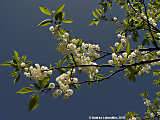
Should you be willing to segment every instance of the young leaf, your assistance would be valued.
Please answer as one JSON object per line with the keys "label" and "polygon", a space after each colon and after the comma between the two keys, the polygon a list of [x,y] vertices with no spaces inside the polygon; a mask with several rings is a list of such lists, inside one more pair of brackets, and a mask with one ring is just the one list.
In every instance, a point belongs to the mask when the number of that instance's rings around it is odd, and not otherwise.
{"label": "young leaf", "polygon": [[48,83],[50,79],[51,78],[47,77],[40,83],[40,88],[44,88]]}
{"label": "young leaf", "polygon": [[7,62],[4,62],[0,64],[2,66],[11,66],[11,63]]}
{"label": "young leaf", "polygon": [[100,20],[94,19],[90,21],[89,26],[92,26],[94,24],[98,25],[99,21]]}
{"label": "young leaf", "polygon": [[17,71],[15,71],[11,73],[10,76],[11,77],[16,77],[17,75]]}
{"label": "young leaf", "polygon": [[130,43],[128,42],[126,49],[127,54],[130,54],[131,50],[130,47]]}
{"label": "young leaf", "polygon": [[64,16],[64,12],[59,12],[59,13],[55,15],[55,19],[56,21],[60,21],[63,20]]}
{"label": "young leaf", "polygon": [[112,7],[112,1],[108,0],[107,0],[109,8],[111,9]]}
{"label": "young leaf", "polygon": [[17,93],[23,94],[27,93],[34,92],[34,89],[30,88],[31,87],[27,87],[23,88],[16,92]]}
{"label": "young leaf", "polygon": [[37,27],[46,26],[52,23],[52,20],[50,19],[45,19],[47,20],[43,20],[42,22],[39,22],[41,23],[37,25]]}
{"label": "young leaf", "polygon": [[65,4],[63,4],[59,6],[56,11],[55,14],[57,14],[61,12],[62,12],[63,8],[64,8]]}
{"label": "young leaf", "polygon": [[39,7],[41,11],[42,12],[47,15],[51,16],[52,14],[48,8],[46,7]]}
{"label": "young leaf", "polygon": [[20,77],[20,74],[18,74],[14,80],[14,84],[15,84],[19,81]]}
{"label": "young leaf", "polygon": [[36,88],[38,90],[40,90],[40,86],[36,83],[31,83],[30,86]]}
{"label": "young leaf", "polygon": [[98,18],[98,15],[94,12],[96,11],[92,11],[93,16],[96,18]]}
{"label": "young leaf", "polygon": [[39,104],[39,96],[37,95],[33,95],[29,102],[28,110],[31,111],[35,110],[38,106]]}
{"label": "young leaf", "polygon": [[122,47],[122,42],[118,45],[117,50],[117,54],[119,52]]}
{"label": "young leaf", "polygon": [[72,23],[72,20],[70,19],[66,19],[61,22],[65,23]]}
{"label": "young leaf", "polygon": [[13,60],[17,62],[19,59],[19,55],[17,51],[15,49],[14,53]]}
{"label": "young leaf", "polygon": [[97,8],[96,7],[96,11],[101,17],[102,14],[102,10]]}
{"label": "young leaf", "polygon": [[114,53],[115,53],[115,49],[111,46],[110,47],[113,52]]}

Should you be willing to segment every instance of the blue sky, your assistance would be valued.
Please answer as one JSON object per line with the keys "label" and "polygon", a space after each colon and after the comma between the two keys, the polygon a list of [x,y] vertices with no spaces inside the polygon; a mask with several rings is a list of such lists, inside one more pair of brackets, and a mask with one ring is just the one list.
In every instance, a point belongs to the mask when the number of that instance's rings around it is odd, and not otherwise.
{"label": "blue sky", "polygon": [[[35,111],[31,112],[27,111],[29,96],[17,95],[16,91],[22,87],[24,87],[23,78],[21,78],[21,82],[14,86],[12,79],[9,76],[11,69],[4,67],[0,67],[1,84],[0,87],[1,94],[0,105],[0,118],[3,120],[22,120],[34,119],[42,120],[46,119],[57,120],[62,120],[66,119],[75,120],[87,120],[89,115],[110,116],[121,116],[125,113],[129,111],[140,113],[144,113],[143,112],[145,108],[142,100],[139,94],[143,92],[145,88],[150,94],[154,96],[155,89],[153,87],[151,74],[147,74],[142,77],[138,77],[136,84],[123,77],[124,73],[120,73],[107,80],[106,80],[99,84],[94,84],[90,89],[88,85],[81,86],[79,91],[75,91],[74,95],[69,99],[65,100],[61,97],[54,99],[48,95],[40,96],[40,106]],[[56,47],[57,41],[52,39],[52,37],[47,27],[40,28],[36,28],[36,25],[41,21],[47,17],[41,13],[38,7],[42,6],[55,9],[62,3],[66,3],[65,10],[68,18],[72,18],[74,22],[70,25],[65,25],[65,27],[73,32],[73,34],[81,38],[86,42],[93,43],[99,43],[101,47],[105,50],[109,50],[109,46],[113,45],[118,40],[114,31],[117,29],[108,24],[100,25],[97,27],[88,27],[89,22],[92,18],[91,12],[97,5],[97,0],[83,0],[79,1],[71,0],[69,1],[65,0],[61,1],[55,0],[42,0],[44,1],[32,0],[23,1],[17,0],[12,1],[6,0],[1,0],[0,15],[0,33],[1,37],[0,52],[0,63],[9,59],[13,54],[13,50],[17,50],[21,55],[26,55],[34,63],[38,63],[42,65],[47,65],[56,62],[61,57],[60,53],[56,51]],[[119,9],[115,7],[113,14],[115,16],[123,16],[124,11]],[[87,78],[83,77],[79,81],[86,79]]]}

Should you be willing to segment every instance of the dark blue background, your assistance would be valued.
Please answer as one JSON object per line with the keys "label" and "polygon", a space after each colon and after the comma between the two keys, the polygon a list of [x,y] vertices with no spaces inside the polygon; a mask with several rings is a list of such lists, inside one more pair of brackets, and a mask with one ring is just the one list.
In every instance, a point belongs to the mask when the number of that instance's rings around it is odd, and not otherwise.
{"label": "dark blue background", "polygon": [[[89,115],[110,116],[121,116],[125,113],[129,111],[141,113],[145,110],[142,99],[138,94],[142,93],[146,88],[153,97],[155,89],[154,90],[152,83],[153,79],[150,74],[146,74],[142,77],[139,77],[136,83],[134,83],[123,77],[124,73],[120,73],[109,79],[105,81],[100,84],[94,84],[91,89],[86,85],[82,85],[79,91],[75,91],[74,95],[69,99],[64,101],[62,97],[57,99],[53,99],[48,95],[40,96],[40,106],[34,111],[29,113],[27,110],[28,106],[29,96],[17,95],[16,92],[19,88],[23,87],[23,81],[14,86],[12,79],[8,76],[11,71],[8,67],[0,67],[0,78],[1,82],[0,87],[0,119],[3,120],[42,120],[46,119],[55,120],[87,120]],[[41,13],[38,7],[43,6],[55,9],[61,4],[65,2],[66,4],[65,10],[68,18],[72,18],[74,22],[70,25],[65,25],[70,31],[71,29],[73,33],[81,38],[86,42],[93,43],[100,43],[101,48],[105,50],[109,50],[109,46],[113,45],[118,40],[114,32],[117,28],[114,27],[109,24],[101,24],[97,27],[88,27],[89,22],[92,18],[91,12],[97,5],[97,0],[69,0],[71,1],[65,0],[61,1],[57,0],[1,0],[0,15],[0,37],[1,41],[0,48],[0,63],[9,59],[13,54],[13,50],[17,50],[21,55],[25,55],[31,60],[35,63],[39,63],[42,65],[49,65],[49,64],[57,61],[61,56],[56,49],[56,45],[57,41],[52,39],[51,33],[49,31],[47,27],[40,28],[36,28],[36,26],[39,22],[47,17]],[[113,15],[116,16],[123,17],[124,11],[115,6],[115,8],[113,11]],[[87,79],[82,77],[81,80]]]}

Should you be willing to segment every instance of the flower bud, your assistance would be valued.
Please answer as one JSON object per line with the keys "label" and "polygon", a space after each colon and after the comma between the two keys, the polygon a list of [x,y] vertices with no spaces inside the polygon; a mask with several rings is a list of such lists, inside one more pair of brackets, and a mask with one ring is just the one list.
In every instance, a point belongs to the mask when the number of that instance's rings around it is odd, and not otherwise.
{"label": "flower bud", "polygon": [[25,67],[25,63],[23,61],[21,64],[21,67]]}
{"label": "flower bud", "polygon": [[54,31],[54,27],[52,26],[50,26],[49,29],[52,33]]}
{"label": "flower bud", "polygon": [[48,87],[53,89],[54,87],[55,89],[55,84],[54,83],[50,83]]}

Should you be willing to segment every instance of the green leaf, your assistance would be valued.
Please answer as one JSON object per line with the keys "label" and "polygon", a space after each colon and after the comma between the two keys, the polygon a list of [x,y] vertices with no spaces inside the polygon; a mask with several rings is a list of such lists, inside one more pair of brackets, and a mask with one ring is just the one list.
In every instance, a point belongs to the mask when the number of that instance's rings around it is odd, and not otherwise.
{"label": "green leaf", "polygon": [[20,77],[20,74],[18,74],[14,80],[14,84],[15,84],[19,81]]}
{"label": "green leaf", "polygon": [[155,93],[158,94],[156,95],[160,96],[160,91],[159,91]]}
{"label": "green leaf", "polygon": [[17,75],[17,71],[15,71],[11,73],[10,76],[11,77],[16,77]]}
{"label": "green leaf", "polygon": [[115,49],[111,46],[110,47],[113,52],[114,53],[115,53]]}
{"label": "green leaf", "polygon": [[48,8],[46,7],[39,7],[41,11],[42,12],[47,15],[51,16],[52,14]]}
{"label": "green leaf", "polygon": [[21,59],[24,63],[25,62],[27,58],[26,56],[22,56]]}
{"label": "green leaf", "polygon": [[131,53],[130,44],[128,41],[126,48],[127,55],[128,54],[130,54]]}
{"label": "green leaf", "polygon": [[107,6],[106,2],[103,6],[103,13],[106,13],[107,9]]}
{"label": "green leaf", "polygon": [[50,19],[46,19],[46,20],[41,21],[43,22],[39,22],[41,23],[36,26],[38,27],[46,26],[52,23],[53,21]]}
{"label": "green leaf", "polygon": [[59,12],[59,13],[55,15],[55,19],[56,21],[60,21],[63,20],[63,16],[64,16],[63,12]]}
{"label": "green leaf", "polygon": [[108,0],[107,1],[108,5],[111,10],[112,7],[112,1]]}
{"label": "green leaf", "polygon": [[144,98],[145,99],[146,99],[148,95],[146,90],[144,90],[144,93],[141,93],[140,96]]}
{"label": "green leaf", "polygon": [[7,62],[4,62],[0,64],[2,66],[11,66],[11,63]]}
{"label": "green leaf", "polygon": [[55,14],[57,14],[61,12],[62,12],[62,11],[64,8],[65,4],[63,4],[59,6],[56,11]]}
{"label": "green leaf", "polygon": [[150,44],[148,39],[146,37],[142,42],[143,47],[145,45],[149,46]]}
{"label": "green leaf", "polygon": [[102,15],[102,10],[97,8],[96,7],[96,11],[101,17]]}
{"label": "green leaf", "polygon": [[61,22],[65,23],[72,23],[72,20],[70,19],[66,19]]}
{"label": "green leaf", "polygon": [[40,90],[40,88],[38,84],[36,83],[31,83],[30,86],[36,88],[38,90]]}
{"label": "green leaf", "polygon": [[118,45],[117,50],[117,54],[119,52],[122,47],[122,42]]}
{"label": "green leaf", "polygon": [[89,26],[92,26],[94,24],[98,25],[99,21],[100,20],[94,19],[90,21]]}
{"label": "green leaf", "polygon": [[39,104],[39,96],[37,95],[33,95],[29,102],[29,105],[28,110],[31,111],[35,110],[38,106]]}
{"label": "green leaf", "polygon": [[62,12],[62,20],[63,20],[65,16],[65,12]]}
{"label": "green leaf", "polygon": [[48,83],[50,79],[51,78],[47,77],[45,79],[40,82],[40,88],[45,88]]}
{"label": "green leaf", "polygon": [[96,18],[98,18],[98,15],[94,12],[96,11],[92,11],[93,16]]}
{"label": "green leaf", "polygon": [[123,19],[123,21],[124,25],[128,25],[128,21],[125,19]]}
{"label": "green leaf", "polygon": [[134,42],[137,42],[138,38],[138,31],[136,30],[134,31],[133,32],[132,38]]}
{"label": "green leaf", "polygon": [[23,88],[16,92],[17,93],[23,94],[27,93],[34,92],[34,89],[30,88],[31,87],[27,87]]}
{"label": "green leaf", "polygon": [[101,74],[96,74],[95,76],[95,80],[97,80],[97,81],[101,79],[104,79],[104,76]]}
{"label": "green leaf", "polygon": [[17,51],[15,49],[14,53],[13,60],[17,62],[19,59],[19,55]]}

